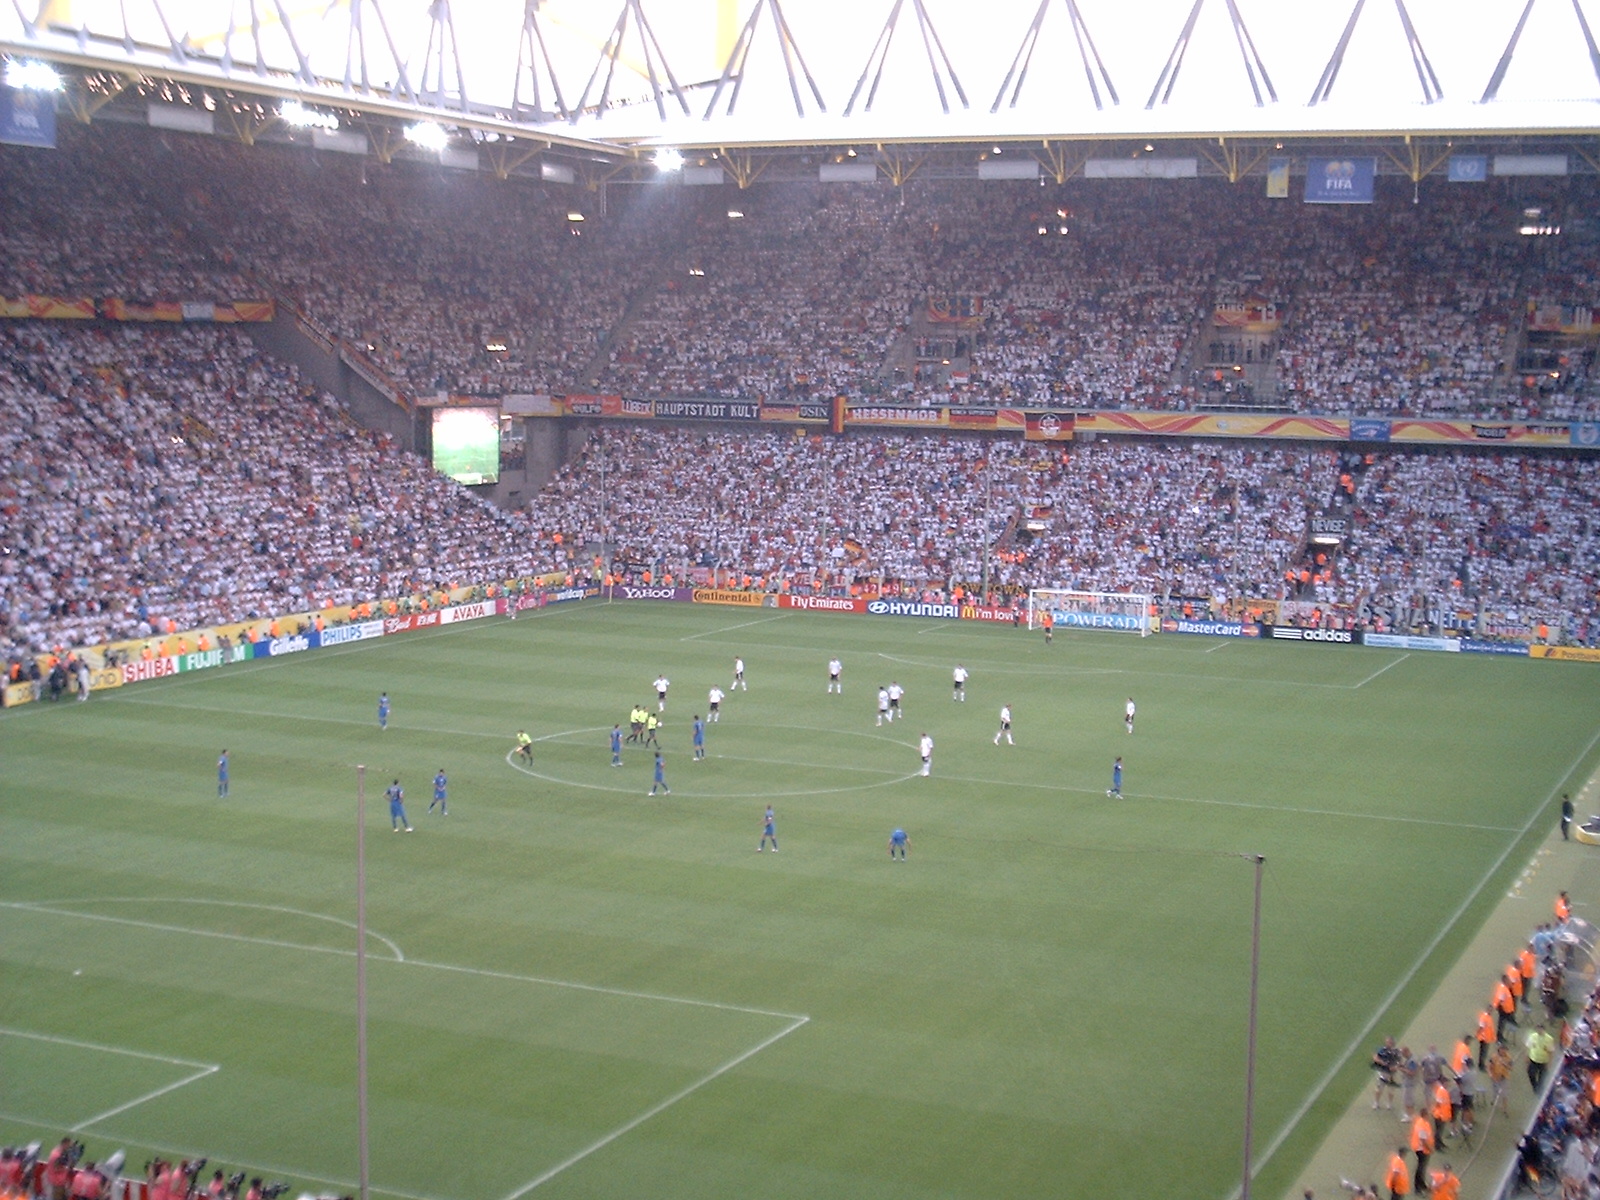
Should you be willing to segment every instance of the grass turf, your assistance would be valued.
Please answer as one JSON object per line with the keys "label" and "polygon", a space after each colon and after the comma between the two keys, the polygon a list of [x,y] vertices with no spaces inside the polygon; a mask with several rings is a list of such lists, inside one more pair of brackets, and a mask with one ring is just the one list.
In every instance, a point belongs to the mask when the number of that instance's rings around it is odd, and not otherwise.
{"label": "grass turf", "polygon": [[[356,764],[366,769],[373,1175],[375,1193],[457,1200],[515,1197],[1090,1197],[1136,1193],[1223,1200],[1239,1177],[1253,869],[1241,854],[1266,855],[1256,1137],[1263,1189],[1283,1189],[1365,1073],[1365,1040],[1380,1017],[1393,1026],[1413,1012],[1596,757],[1600,672],[1581,664],[1206,639],[1061,633],[1052,645],[1010,627],[660,605],[585,604],[188,676],[4,714],[0,863],[0,1140],[17,1143],[79,1126],[92,1152],[189,1152],[328,1191],[355,1181],[354,865]],[[673,680],[664,738],[671,795],[649,798],[650,757],[631,745],[612,769],[606,734],[663,671]],[[729,695],[701,763],[689,761],[689,724],[712,684],[728,687],[735,653],[747,659],[750,690]],[[391,836],[381,789],[398,775],[416,834]],[[904,722],[875,726],[875,690],[895,679],[907,689]],[[754,854],[767,802],[776,806],[781,853]],[[450,775],[450,817],[425,813],[438,767]],[[910,862],[890,865],[885,841],[896,824],[911,833]],[[1000,704],[1014,707],[1016,747],[992,744]],[[538,738],[531,769],[509,758],[517,728]],[[231,797],[215,797],[215,757],[232,751]],[[933,777],[916,778],[921,731],[936,738]],[[825,695],[827,659],[844,659],[845,695]],[[1125,757],[1124,801],[1106,798],[1114,756]],[[950,699],[955,662],[973,672],[964,705]],[[387,732],[374,719],[381,690],[395,702]],[[1135,736],[1121,724],[1127,695],[1140,706]]]}

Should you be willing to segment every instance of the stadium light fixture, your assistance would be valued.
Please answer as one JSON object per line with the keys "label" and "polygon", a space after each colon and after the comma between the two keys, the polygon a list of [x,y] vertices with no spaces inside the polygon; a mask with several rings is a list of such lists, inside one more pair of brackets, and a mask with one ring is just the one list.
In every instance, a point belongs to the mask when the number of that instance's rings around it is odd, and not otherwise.
{"label": "stadium light fixture", "polygon": [[442,151],[448,143],[448,136],[442,126],[432,122],[419,122],[405,128],[405,139],[427,150]]}
{"label": "stadium light fixture", "polygon": [[18,89],[41,92],[59,92],[64,88],[64,82],[60,74],[46,62],[14,59],[6,63],[4,79],[6,85]]}
{"label": "stadium light fixture", "polygon": [[679,171],[684,165],[685,160],[683,154],[675,149],[668,148],[657,151],[654,156],[654,164],[658,170],[667,173]]}
{"label": "stadium light fixture", "polygon": [[297,100],[289,99],[284,101],[279,105],[278,116],[285,124],[298,128],[316,128],[335,132],[339,127],[339,121],[335,115],[307,108]]}

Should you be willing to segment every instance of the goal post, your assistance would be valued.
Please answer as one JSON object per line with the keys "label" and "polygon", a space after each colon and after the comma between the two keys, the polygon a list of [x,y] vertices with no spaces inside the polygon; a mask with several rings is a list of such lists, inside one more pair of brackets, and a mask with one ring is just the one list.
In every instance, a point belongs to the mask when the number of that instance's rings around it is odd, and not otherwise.
{"label": "goal post", "polygon": [[1157,621],[1151,614],[1155,599],[1151,594],[1094,592],[1046,588],[1030,590],[1028,598],[1028,625],[1030,629],[1040,628],[1048,612],[1055,627],[1087,628],[1132,633],[1146,636],[1160,628]]}

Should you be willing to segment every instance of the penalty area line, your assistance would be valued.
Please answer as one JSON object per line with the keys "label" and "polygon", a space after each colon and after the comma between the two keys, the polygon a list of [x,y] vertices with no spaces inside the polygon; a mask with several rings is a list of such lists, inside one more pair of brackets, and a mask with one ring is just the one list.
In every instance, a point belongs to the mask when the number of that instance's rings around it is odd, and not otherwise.
{"label": "penalty area line", "polygon": [[686,642],[733,631],[739,629],[762,624],[786,618],[790,614],[780,613],[775,615],[736,624],[681,637],[679,642]]}
{"label": "penalty area line", "polygon": [[505,1196],[502,1200],[517,1200],[554,1178],[727,1073],[808,1023],[810,1017],[798,1016],[782,1029],[722,1064],[692,1083],[669,1096]]}
{"label": "penalty area line", "polygon": [[1352,686],[1352,690],[1361,688],[1367,683],[1372,681],[1410,657],[1410,652],[1401,653],[1399,658],[1395,659]]}
{"label": "penalty area line", "polygon": [[221,1069],[219,1065],[209,1065],[175,1082],[148,1092],[134,1099],[79,1122],[71,1127],[70,1133],[78,1133],[138,1106],[217,1073]]}

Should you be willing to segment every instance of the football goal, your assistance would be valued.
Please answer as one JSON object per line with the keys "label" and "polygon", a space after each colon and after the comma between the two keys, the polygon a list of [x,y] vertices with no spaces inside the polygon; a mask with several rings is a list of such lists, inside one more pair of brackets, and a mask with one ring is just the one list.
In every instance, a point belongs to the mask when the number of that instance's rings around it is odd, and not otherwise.
{"label": "football goal", "polygon": [[1028,623],[1030,630],[1041,627],[1047,613],[1055,627],[1089,628],[1134,633],[1144,637],[1160,627],[1151,614],[1154,597],[1148,594],[1090,592],[1065,589],[1032,589],[1028,598]]}

